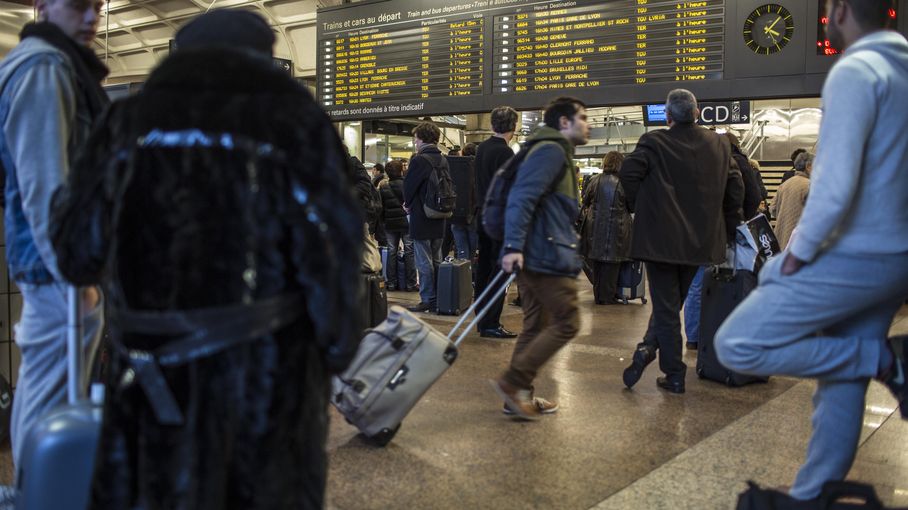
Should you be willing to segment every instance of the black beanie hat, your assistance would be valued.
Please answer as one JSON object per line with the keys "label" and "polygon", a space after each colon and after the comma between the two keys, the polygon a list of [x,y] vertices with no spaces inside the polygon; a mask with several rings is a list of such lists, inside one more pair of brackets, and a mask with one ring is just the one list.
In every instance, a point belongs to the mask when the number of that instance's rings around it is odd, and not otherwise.
{"label": "black beanie hat", "polygon": [[208,12],[197,17],[182,27],[176,34],[174,42],[177,50],[202,47],[221,46],[236,48],[244,48],[271,56],[275,38],[274,34],[267,22],[260,15],[244,10],[219,9]]}

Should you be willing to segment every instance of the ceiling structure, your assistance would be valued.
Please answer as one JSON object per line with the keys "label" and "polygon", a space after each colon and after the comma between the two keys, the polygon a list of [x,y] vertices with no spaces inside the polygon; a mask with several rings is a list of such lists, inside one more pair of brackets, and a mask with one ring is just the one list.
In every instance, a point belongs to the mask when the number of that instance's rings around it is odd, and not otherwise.
{"label": "ceiling structure", "polygon": [[[275,57],[290,59],[293,64],[293,75],[299,77],[315,76],[316,9],[341,4],[341,0],[111,0],[104,10],[94,48],[111,70],[107,84],[142,81],[157,63],[168,54],[169,42],[179,28],[191,18],[213,8],[236,8],[254,12],[264,17],[273,27],[277,40],[274,49]],[[29,6],[29,0],[0,0],[0,56],[16,45],[20,28],[33,18],[33,8]]]}

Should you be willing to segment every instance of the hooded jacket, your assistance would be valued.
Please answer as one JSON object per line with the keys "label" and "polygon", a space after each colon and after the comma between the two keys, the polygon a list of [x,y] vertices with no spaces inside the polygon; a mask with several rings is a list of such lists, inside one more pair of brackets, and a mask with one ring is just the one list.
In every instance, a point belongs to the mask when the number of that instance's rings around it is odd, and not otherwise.
{"label": "hooded jacket", "polygon": [[581,271],[581,263],[578,252],[578,236],[574,227],[579,213],[579,197],[578,184],[572,161],[573,147],[560,132],[544,125],[536,130],[528,139],[526,143],[532,146],[525,159],[518,168],[514,183],[509,193],[505,218],[505,233],[503,248],[505,252],[523,252],[525,269],[533,272],[561,276],[575,276]]}
{"label": "hooded jacket", "polygon": [[893,31],[877,31],[862,38],[849,47],[830,72],[823,87],[822,100],[824,110],[816,156],[810,177],[810,193],[794,239],[788,249],[800,260],[812,261],[825,250],[858,254],[892,254],[908,252],[908,186],[906,166],[908,159],[908,115],[908,42],[903,35]]}
{"label": "hooded jacket", "polygon": [[744,190],[741,174],[731,156],[730,143],[727,138],[694,124],[676,124],[670,128],[646,133],[639,140],[635,150],[625,159],[620,170],[620,179],[627,196],[628,206],[635,215],[630,255],[632,259],[672,264],[700,266],[724,262],[726,239],[734,239],[736,226],[742,221],[741,207]]}

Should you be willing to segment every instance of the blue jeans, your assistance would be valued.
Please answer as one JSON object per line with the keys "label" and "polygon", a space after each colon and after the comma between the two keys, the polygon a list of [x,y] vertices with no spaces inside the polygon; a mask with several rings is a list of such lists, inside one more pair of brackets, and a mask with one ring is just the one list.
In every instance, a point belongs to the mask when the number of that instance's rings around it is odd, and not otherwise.
{"label": "blue jeans", "polygon": [[700,338],[700,328],[701,298],[703,282],[704,268],[700,267],[690,285],[687,296],[683,306],[684,321],[686,338],[688,343],[698,343]]}
{"label": "blue jeans", "polygon": [[455,243],[455,252],[458,259],[472,260],[474,254],[478,249],[478,236],[475,224],[467,225],[451,225],[451,229]]}
{"label": "blue jeans", "polygon": [[[23,309],[15,330],[16,343],[21,352],[21,360],[12,414],[10,434],[14,465],[18,466],[27,434],[46,413],[67,401],[67,364],[66,345],[68,301],[66,284],[57,283],[36,285],[18,282],[23,298]],[[82,345],[84,352],[81,381],[85,387],[94,354],[98,345],[103,317],[101,304],[90,310],[86,310],[83,320],[83,332]]]}
{"label": "blue jeans", "polygon": [[804,463],[791,490],[791,495],[801,500],[817,497],[824,482],[844,479],[853,462],[861,432],[866,389],[870,380],[880,372],[880,365],[887,356],[885,340],[893,318],[908,293],[908,254],[886,255],[853,255],[833,252],[825,253],[793,275],[783,276],[780,271],[786,251],[768,262],[759,275],[760,285],[740,304],[719,329],[716,338],[716,351],[720,361],[732,370],[766,376],[775,374],[817,379],[818,387],[814,396],[813,433]]}
{"label": "blue jeans", "polygon": [[[386,285],[400,290],[415,287],[417,283],[414,248],[413,242],[407,232],[393,232],[387,231],[386,238],[389,246],[388,263],[386,270],[387,279]],[[403,246],[406,288],[400,288],[400,278],[398,274],[397,258],[399,249],[401,242]]]}
{"label": "blue jeans", "polygon": [[438,268],[442,261],[441,247],[442,239],[433,239],[429,240],[413,240],[417,270],[419,274],[419,292],[421,302],[435,306],[437,301],[436,290],[436,276]]}

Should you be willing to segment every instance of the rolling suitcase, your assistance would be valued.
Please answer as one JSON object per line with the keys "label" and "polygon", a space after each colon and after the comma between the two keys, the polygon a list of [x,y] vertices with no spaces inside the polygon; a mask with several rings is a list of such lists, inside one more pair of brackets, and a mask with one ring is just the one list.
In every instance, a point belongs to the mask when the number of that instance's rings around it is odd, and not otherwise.
{"label": "rolling suitcase", "polygon": [[27,433],[20,463],[17,483],[19,493],[16,506],[16,510],[82,509],[88,506],[95,454],[99,438],[102,410],[99,406],[85,398],[79,384],[82,361],[81,337],[82,337],[80,298],[78,288],[70,286],[67,291],[69,304],[67,332],[68,386],[68,403],[51,412]]}
{"label": "rolling suitcase", "polygon": [[729,370],[720,363],[715,352],[714,345],[715,335],[722,324],[735,308],[757,286],[757,276],[753,272],[745,270],[718,270],[707,268],[704,277],[701,302],[700,333],[696,371],[699,377],[723,383],[729,386],[738,386],[758,382],[767,382],[767,378],[748,375]]}
{"label": "rolling suitcase", "polygon": [[366,296],[365,304],[361,309],[365,315],[365,321],[362,323],[371,328],[378,325],[387,318],[388,310],[388,303],[384,277],[378,273],[363,273]]}
{"label": "rolling suitcase", "polygon": [[332,378],[332,403],[345,418],[375,444],[385,446],[395,435],[405,417],[428,389],[456,360],[459,346],[468,333],[489,309],[503,294],[517,275],[513,274],[495,291],[488,304],[462,331],[454,342],[452,337],[475,308],[500,281],[505,273],[500,272],[476,301],[462,316],[446,337],[402,307],[392,306],[387,320],[366,334],[353,361],[345,372]]}
{"label": "rolling suitcase", "polygon": [[646,288],[645,273],[644,264],[639,261],[627,261],[622,263],[619,271],[618,286],[618,294],[625,304],[632,300],[640,299],[643,304],[648,303],[645,296]]}
{"label": "rolling suitcase", "polygon": [[459,315],[469,307],[473,295],[471,263],[467,260],[455,259],[447,259],[439,266],[436,290],[438,315]]}

